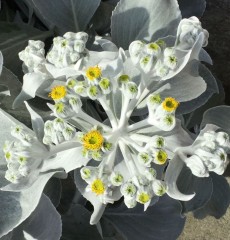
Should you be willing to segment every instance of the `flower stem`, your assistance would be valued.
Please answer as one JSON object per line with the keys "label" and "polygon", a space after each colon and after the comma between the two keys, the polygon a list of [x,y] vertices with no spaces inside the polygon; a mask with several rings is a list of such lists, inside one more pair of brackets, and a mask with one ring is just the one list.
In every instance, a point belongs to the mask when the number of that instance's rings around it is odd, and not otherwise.
{"label": "flower stem", "polygon": [[145,127],[149,125],[148,120],[149,119],[145,119],[143,120],[138,122],[131,125],[127,127],[128,132],[131,132],[137,130],[137,129]]}

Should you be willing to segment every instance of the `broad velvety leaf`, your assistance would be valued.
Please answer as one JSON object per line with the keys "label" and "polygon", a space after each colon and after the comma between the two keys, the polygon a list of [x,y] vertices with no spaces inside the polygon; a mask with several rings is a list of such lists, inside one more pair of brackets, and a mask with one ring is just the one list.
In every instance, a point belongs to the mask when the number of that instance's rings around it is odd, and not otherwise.
{"label": "broad velvety leaf", "polygon": [[37,15],[49,28],[56,27],[61,34],[70,31],[76,32],[85,30],[89,22],[94,14],[100,3],[100,0],[54,0],[50,1],[44,0],[26,0],[29,6],[32,6],[34,10]]}
{"label": "broad velvety leaf", "polygon": [[[208,101],[213,94],[219,92],[218,86],[216,80],[212,74],[208,69],[208,68],[201,64],[199,66],[199,70],[200,78],[202,78],[205,82],[206,86],[207,86],[205,91],[199,96],[191,101],[181,103],[179,108],[178,109],[177,113],[180,114],[185,114],[194,111],[194,110],[208,102]],[[198,88],[194,88],[191,92],[196,92],[194,91],[201,87],[199,86],[196,87]]]}
{"label": "broad velvety leaf", "polygon": [[218,106],[210,109],[205,112],[204,115],[201,125],[201,127],[203,127],[207,124],[213,124],[218,126],[223,129],[229,133],[230,133],[230,120],[229,122],[230,116],[230,106],[226,106],[222,105],[224,106]]}
{"label": "broad velvety leaf", "polygon": [[3,61],[3,56],[1,52],[0,53],[0,75],[2,71]]}
{"label": "broad velvety leaf", "polygon": [[42,142],[42,140],[44,136],[44,122],[40,115],[32,109],[28,103],[26,102],[25,102],[27,109],[29,112],[31,117],[32,127],[34,132],[35,132],[38,139],[38,140]]}
{"label": "broad velvety leaf", "polygon": [[156,0],[120,0],[112,15],[111,31],[113,42],[117,44],[117,46],[122,47],[125,49],[128,49],[129,44],[136,39],[150,41],[170,35],[175,35],[177,27],[181,18],[181,16],[177,1],[175,0],[162,1]]}
{"label": "broad velvety leaf", "polygon": [[179,176],[181,171],[183,168],[185,164],[184,163],[178,154],[175,154],[174,158],[169,161],[169,164],[166,170],[165,176],[165,180],[167,187],[168,185],[167,194],[172,198],[177,199],[183,201],[188,201],[192,199],[195,195],[195,193],[185,194],[181,193],[178,188],[177,185],[177,180]]}
{"label": "broad velvety leaf", "polygon": [[15,74],[18,76],[22,76],[22,72],[21,68],[22,62],[19,60],[18,53],[24,49],[28,44],[28,40],[43,40],[52,35],[52,32],[50,31],[43,32],[30,26],[26,24],[22,24],[10,23],[0,22],[0,48],[2,52],[4,59],[4,66],[8,68]]}
{"label": "broad velvety leaf", "polygon": [[92,22],[94,28],[96,32],[100,35],[102,35],[109,32],[111,23],[111,19],[112,11],[114,10],[114,6],[106,2],[101,2],[101,3],[94,15],[91,22]]}
{"label": "broad velvety leaf", "polygon": [[123,204],[119,207],[115,208],[107,209],[104,215],[104,218],[108,219],[115,227],[126,239],[139,240],[141,235],[141,239],[150,240],[175,240],[179,235],[183,229],[185,221],[185,218],[182,218],[180,214],[181,210],[181,206],[179,202],[169,198],[168,196],[164,196],[154,205],[150,207],[144,213],[143,206],[139,205],[134,208],[129,209]]}
{"label": "broad velvety leaf", "polygon": [[164,87],[165,89],[160,93],[162,97],[162,98],[170,96],[178,100],[176,101],[183,102],[190,101],[195,98],[199,96],[205,91],[207,86],[204,80],[198,73],[198,61],[194,60],[190,62],[189,63],[179,74],[167,81],[168,82]]}
{"label": "broad velvety leaf", "polygon": [[210,176],[213,182],[213,192],[211,197],[209,201],[207,202],[205,206],[199,209],[194,212],[194,216],[199,219],[202,219],[209,215],[213,216],[218,219],[224,215],[225,214],[230,203],[230,188],[229,184],[223,176],[218,175],[215,173],[210,173]]}
{"label": "broad velvety leaf", "polygon": [[[37,240],[55,240],[60,239],[62,230],[62,225],[61,218],[59,214],[51,202],[48,197],[43,194],[38,205],[35,210],[30,216],[27,220],[26,220],[18,227],[13,231],[13,235],[11,239],[12,240],[36,239]],[[28,234],[31,238],[27,238]]]}
{"label": "broad velvety leaf", "polygon": [[183,18],[190,18],[188,17],[194,16],[201,17],[203,14],[206,7],[206,1],[204,0],[178,0],[179,5],[181,12]]}
{"label": "broad velvety leaf", "polygon": [[191,194],[195,192],[197,194],[190,201],[186,201],[182,202],[183,210],[184,214],[186,212],[193,211],[203,206],[208,202],[211,197],[213,189],[212,179],[209,177],[199,178],[195,176],[192,174],[190,169],[186,167],[184,167],[181,172],[178,179],[177,180],[177,185],[179,190],[183,193],[187,194]]}
{"label": "broad velvety leaf", "polygon": [[[1,204],[0,213],[0,237],[6,234],[22,223],[26,219],[28,218],[38,205],[43,190],[47,182],[54,174],[53,172],[46,174],[39,178],[39,181],[37,181],[29,188],[20,192],[14,192],[0,191],[0,200]],[[2,170],[0,173],[0,182],[2,185],[3,181],[5,186],[6,182],[4,178],[4,173]]]}
{"label": "broad velvety leaf", "polygon": [[84,206],[77,204],[73,205],[69,212],[62,217],[63,223],[63,234],[62,239],[75,240],[77,239],[82,240],[91,240],[89,239],[98,240],[102,240],[102,239],[95,225],[93,226],[89,224],[91,214]]}
{"label": "broad velvety leaf", "polygon": [[59,205],[61,197],[62,191],[62,187],[60,179],[54,177],[50,179],[46,185],[43,192],[48,196],[54,206],[57,207]]}

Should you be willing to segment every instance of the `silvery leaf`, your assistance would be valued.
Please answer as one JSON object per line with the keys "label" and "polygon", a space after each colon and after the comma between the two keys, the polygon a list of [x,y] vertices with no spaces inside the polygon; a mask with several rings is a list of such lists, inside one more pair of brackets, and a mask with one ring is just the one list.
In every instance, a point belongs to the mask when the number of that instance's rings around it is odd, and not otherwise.
{"label": "silvery leaf", "polygon": [[183,18],[188,18],[194,16],[201,17],[203,14],[206,7],[206,1],[204,0],[192,0],[194,1],[186,0],[178,0],[179,5],[181,12]]}
{"label": "silvery leaf", "polygon": [[61,218],[59,214],[47,196],[43,194],[38,205],[34,211],[30,216],[29,218],[25,220],[22,224],[13,231],[13,235],[11,239],[12,240],[32,240],[34,239],[39,240],[43,240],[60,239],[62,230],[62,225]]}
{"label": "silvery leaf", "polygon": [[129,209],[123,204],[117,207],[113,207],[106,209],[105,213],[103,217],[111,222],[114,226],[122,235],[126,239],[139,240],[140,236],[146,240],[172,240],[177,239],[183,229],[185,221],[185,218],[182,218],[180,214],[181,210],[181,206],[179,202],[169,198],[168,196],[164,196],[154,205],[149,207],[144,213],[143,206],[139,205],[134,208]]}
{"label": "silvery leaf", "polygon": [[44,136],[44,122],[40,115],[32,109],[28,103],[26,101],[25,103],[28,111],[29,111],[31,118],[32,126],[33,130],[35,133],[38,140],[42,142],[42,140]]}
{"label": "silvery leaf", "polygon": [[200,64],[199,67],[199,72],[200,76],[205,82],[207,86],[205,91],[199,96],[191,101],[187,102],[182,102],[179,107],[177,113],[180,114],[185,114],[193,111],[199,107],[205,104],[210,98],[214,93],[218,93],[219,91],[218,86],[216,80],[212,74],[208,69],[207,67],[206,67],[202,64]]}
{"label": "silvery leaf", "polygon": [[0,48],[2,52],[4,59],[4,66],[11,70],[12,72],[18,76],[22,76],[22,62],[19,60],[18,53],[24,49],[27,45],[29,40],[33,39],[34,40],[43,40],[52,35],[52,31],[48,31],[44,32],[34,28],[26,24],[22,24],[10,23],[0,22]]}
{"label": "silvery leaf", "polygon": [[[40,177],[39,181],[35,181],[33,185],[29,188],[20,192],[14,192],[0,191],[0,200],[1,204],[0,213],[0,237],[6,234],[22,223],[26,219],[28,218],[38,205],[43,190],[48,180],[55,174],[52,172],[44,175]],[[4,172],[0,171],[0,182],[6,184],[4,177]]]}
{"label": "silvery leaf", "polygon": [[230,133],[230,121],[229,123],[230,115],[230,106],[227,106],[223,105],[221,106],[213,107],[205,112],[203,118],[201,125],[201,127],[203,127],[207,124],[213,124],[218,126],[223,129],[229,133]]}
{"label": "silvery leaf", "polygon": [[179,190],[177,186],[177,180],[179,176],[181,171],[185,165],[181,158],[177,155],[179,154],[175,154],[174,158],[169,161],[169,164],[166,170],[165,177],[165,182],[168,188],[167,190],[167,194],[172,198],[177,199],[183,201],[188,201],[192,199],[195,195],[195,193],[194,192],[189,194],[184,194],[181,192]]}
{"label": "silvery leaf", "polygon": [[208,177],[199,178],[193,175],[190,169],[186,167],[184,167],[181,172],[178,179],[177,178],[177,183],[178,189],[182,192],[186,194],[190,194],[196,191],[196,195],[189,201],[181,202],[183,209],[183,213],[190,212],[188,211],[193,211],[202,207],[208,202],[211,197],[213,190],[212,178]]}
{"label": "silvery leaf", "polygon": [[62,187],[60,179],[54,177],[50,179],[46,185],[43,192],[46,196],[48,196],[54,206],[57,207],[59,205],[61,197],[62,191]]}
{"label": "silvery leaf", "polygon": [[41,19],[43,23],[45,23],[47,27],[51,28],[55,26],[59,33],[63,34],[66,32],[71,31],[75,32],[82,31],[86,30],[86,28],[91,19],[94,14],[100,3],[100,0],[54,0],[50,1],[42,0],[26,0],[27,4],[33,8],[37,16]]}
{"label": "silvery leaf", "polygon": [[71,208],[67,214],[66,214],[62,217],[63,223],[63,234],[62,239],[74,240],[77,238],[80,240],[88,240],[92,239],[95,240],[102,240],[102,239],[96,227],[89,224],[90,218],[91,213],[83,206],[79,204],[74,204]]}
{"label": "silvery leaf", "polygon": [[175,35],[177,27],[181,19],[181,16],[177,1],[175,0],[166,1],[150,0],[120,0],[113,13],[111,21],[111,28],[112,40],[118,47],[122,47],[127,50],[130,43],[135,40],[143,40],[150,41],[170,35]]}
{"label": "silvery leaf", "polygon": [[226,212],[229,206],[230,202],[230,189],[229,184],[224,177],[211,172],[210,175],[211,180],[212,178],[213,186],[213,191],[212,195],[210,199],[206,204],[206,205],[199,209],[198,209],[194,212],[194,216],[199,219],[202,219],[209,215],[214,217],[218,219],[223,216]]}

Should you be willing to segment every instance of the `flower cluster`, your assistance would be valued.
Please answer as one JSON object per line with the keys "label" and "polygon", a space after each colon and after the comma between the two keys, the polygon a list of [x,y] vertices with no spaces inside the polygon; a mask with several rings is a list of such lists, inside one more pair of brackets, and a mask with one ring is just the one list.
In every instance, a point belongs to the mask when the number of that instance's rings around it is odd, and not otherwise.
{"label": "flower cluster", "polygon": [[6,171],[5,178],[9,181],[13,183],[17,183],[26,177],[27,177],[32,173],[34,169],[39,168],[44,158],[48,152],[45,146],[40,143],[34,134],[26,130],[21,126],[12,127],[11,135],[18,139],[18,141],[6,141],[3,150],[4,152],[8,170]]}
{"label": "flower cluster", "polygon": [[[44,45],[40,42],[30,41],[28,46],[20,55],[29,72],[34,71],[42,65],[51,76],[61,77],[62,82],[53,86],[49,94],[54,104],[48,104],[55,119],[46,121],[42,126],[43,131],[42,136],[43,143],[38,142],[34,137],[25,134],[21,127],[14,131],[14,136],[20,139],[20,144],[15,142],[7,143],[4,149],[8,167],[6,178],[15,183],[20,182],[20,177],[28,174],[30,168],[38,168],[41,161],[60,152],[69,155],[71,159],[66,159],[66,166],[70,163],[70,167],[61,166],[58,159],[58,169],[73,170],[80,167],[80,171],[75,171],[76,184],[80,192],[93,204],[95,212],[92,216],[91,223],[96,223],[100,218],[106,203],[113,203],[123,197],[125,205],[129,208],[134,208],[138,203],[143,204],[145,210],[161,196],[166,193],[170,193],[173,187],[170,182],[166,181],[171,173],[165,172],[165,166],[174,164],[174,158],[178,152],[183,156],[183,163],[189,167],[194,175],[201,177],[208,177],[210,170],[222,175],[226,167],[229,139],[228,134],[223,132],[206,132],[195,140],[183,129],[181,121],[177,119],[177,112],[180,106],[200,96],[206,89],[207,85],[195,69],[193,63],[198,63],[200,50],[207,44],[208,32],[202,28],[198,19],[192,18],[180,21],[177,34],[170,43],[169,38],[159,39],[155,42],[145,43],[141,40],[137,40],[131,43],[127,51],[116,49],[110,41],[106,40],[108,46],[113,46],[111,51],[92,52],[85,48],[88,36],[85,32],[74,33],[68,32],[62,37],[56,37],[53,41],[53,46],[44,59]],[[94,103],[105,117],[102,122],[88,113],[86,104],[89,100]],[[183,147],[193,145],[189,154],[183,154]],[[194,82],[203,86],[199,88],[195,87]],[[180,93],[180,87],[185,93]],[[41,150],[43,154],[37,153]]]}
{"label": "flower cluster", "polygon": [[206,131],[200,139],[196,139],[198,143],[195,142],[193,148],[194,148],[193,153],[191,156],[184,160],[185,164],[189,167],[194,175],[198,177],[208,177],[210,172],[212,171],[220,175],[222,175],[224,172],[228,163],[227,154],[230,149],[229,136],[226,132],[222,132]]}
{"label": "flower cluster", "polygon": [[79,59],[87,55],[87,50],[85,47],[86,43],[88,39],[88,34],[84,32],[72,33],[74,32],[69,32],[65,34],[64,33],[63,37],[57,37],[53,39],[53,45],[49,52],[48,52],[46,57],[48,61],[54,65],[55,67],[60,68],[66,67],[77,62]]}

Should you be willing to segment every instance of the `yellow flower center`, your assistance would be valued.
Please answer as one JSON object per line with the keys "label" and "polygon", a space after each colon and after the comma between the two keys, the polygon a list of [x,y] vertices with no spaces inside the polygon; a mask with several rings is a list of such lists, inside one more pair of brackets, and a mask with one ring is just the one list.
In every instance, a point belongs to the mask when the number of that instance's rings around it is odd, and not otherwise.
{"label": "yellow flower center", "polygon": [[94,80],[99,78],[100,76],[101,78],[102,73],[100,68],[97,66],[93,66],[95,67],[89,67],[86,71],[86,76],[89,80],[94,81]]}
{"label": "yellow flower center", "polygon": [[91,185],[91,188],[92,192],[97,193],[95,194],[100,195],[104,193],[105,191],[105,187],[103,181],[99,179],[96,179],[96,181],[95,179]]}
{"label": "yellow flower center", "polygon": [[55,88],[54,86],[48,96],[52,98],[53,100],[57,100],[61,99],[65,97],[67,92],[66,93],[66,89],[65,86],[55,86]]}
{"label": "yellow flower center", "polygon": [[156,159],[158,163],[158,164],[163,165],[166,161],[168,157],[167,153],[165,151],[161,150],[159,150],[156,154]]}
{"label": "yellow flower center", "polygon": [[143,204],[147,203],[150,199],[150,198],[149,194],[145,193],[141,193],[138,197],[139,202]]}
{"label": "yellow flower center", "polygon": [[102,147],[104,140],[103,136],[102,135],[99,131],[95,130],[93,130],[87,133],[83,136],[83,145],[86,150],[91,150],[95,151],[100,149]]}
{"label": "yellow flower center", "polygon": [[174,98],[170,97],[167,97],[162,103],[163,109],[169,112],[171,112],[177,109],[177,108],[179,104],[179,102],[177,102]]}

